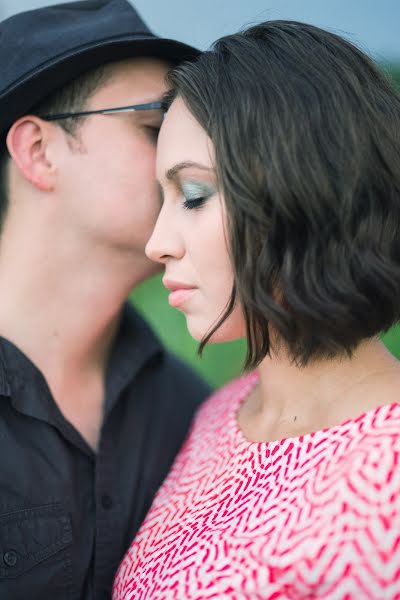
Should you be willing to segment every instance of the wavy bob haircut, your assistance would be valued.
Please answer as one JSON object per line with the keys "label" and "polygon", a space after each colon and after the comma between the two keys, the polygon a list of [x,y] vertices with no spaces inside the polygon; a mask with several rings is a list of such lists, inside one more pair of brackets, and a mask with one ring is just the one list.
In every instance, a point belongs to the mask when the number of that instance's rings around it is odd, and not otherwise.
{"label": "wavy bob haircut", "polygon": [[245,367],[253,368],[272,350],[271,339],[285,345],[293,361],[303,366],[313,360],[351,354],[362,340],[378,335],[398,321],[400,313],[400,96],[367,56],[349,42],[334,34],[304,23],[287,21],[270,21],[220,39],[194,62],[182,65],[171,72],[169,79],[172,89],[170,101],[178,94],[212,140],[215,150],[215,166],[227,213],[228,241],[235,278],[231,300],[220,320],[202,342],[201,348],[230,313],[237,299],[242,304],[247,328],[248,350]]}

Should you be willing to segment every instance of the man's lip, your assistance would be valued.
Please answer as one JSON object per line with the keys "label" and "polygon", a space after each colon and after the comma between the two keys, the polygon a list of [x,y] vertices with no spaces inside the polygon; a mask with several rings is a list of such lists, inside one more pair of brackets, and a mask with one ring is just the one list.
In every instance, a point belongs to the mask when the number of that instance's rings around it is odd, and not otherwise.
{"label": "man's lip", "polygon": [[163,278],[162,283],[163,281],[163,285],[171,292],[174,292],[178,290],[191,290],[196,288],[196,286],[195,286],[181,282],[174,280]]}

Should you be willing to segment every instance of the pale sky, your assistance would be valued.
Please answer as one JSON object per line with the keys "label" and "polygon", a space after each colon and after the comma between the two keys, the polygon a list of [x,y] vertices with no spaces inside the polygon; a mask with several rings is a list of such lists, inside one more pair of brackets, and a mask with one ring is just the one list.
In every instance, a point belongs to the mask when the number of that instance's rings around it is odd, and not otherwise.
{"label": "pale sky", "polygon": [[[331,30],[348,37],[379,61],[400,61],[400,0],[218,0],[136,0],[134,4],[149,25],[160,35],[182,40],[204,49],[219,36],[236,31],[245,25],[264,20],[281,18],[305,21]],[[54,0],[0,0],[0,19],[17,12],[44,5],[61,3]]]}

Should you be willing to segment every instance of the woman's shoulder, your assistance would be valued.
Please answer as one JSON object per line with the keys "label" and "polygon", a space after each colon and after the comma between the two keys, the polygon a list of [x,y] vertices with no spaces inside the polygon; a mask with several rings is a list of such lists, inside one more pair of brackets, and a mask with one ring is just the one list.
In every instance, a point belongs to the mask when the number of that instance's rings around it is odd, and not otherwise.
{"label": "woman's shoulder", "polygon": [[258,374],[254,372],[236,378],[219,389],[215,390],[202,404],[197,411],[184,447],[185,450],[194,449],[197,453],[200,447],[215,448],[216,442],[220,445],[227,441],[230,436],[234,431],[236,419],[235,418],[236,411],[241,401],[251,390],[258,381]]}
{"label": "woman's shoulder", "polygon": [[347,422],[349,427],[353,430],[354,436],[357,440],[359,445],[369,447],[375,448],[383,446],[389,450],[389,448],[393,451],[400,451],[400,402],[392,402],[394,403],[380,405],[363,413],[358,417]]}
{"label": "woman's shoulder", "polygon": [[213,422],[226,424],[226,420],[231,413],[236,410],[239,404],[247,395],[257,383],[259,378],[257,372],[251,372],[251,373],[243,375],[234,379],[212,393],[206,400],[198,410],[196,420],[201,421],[206,420],[208,423]]}
{"label": "woman's shoulder", "polygon": [[352,496],[361,498],[379,514],[379,508],[397,504],[400,499],[400,402],[388,405],[383,405],[365,413],[349,423],[351,431],[348,432],[349,442],[344,458],[345,477]]}

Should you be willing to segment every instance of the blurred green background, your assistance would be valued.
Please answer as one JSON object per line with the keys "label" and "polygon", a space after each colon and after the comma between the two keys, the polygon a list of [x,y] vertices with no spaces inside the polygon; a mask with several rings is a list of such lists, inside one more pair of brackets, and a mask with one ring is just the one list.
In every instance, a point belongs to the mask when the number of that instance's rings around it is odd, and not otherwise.
{"label": "blurred green background", "polygon": [[[167,300],[168,293],[161,283],[161,276],[157,276],[140,285],[131,296],[133,303],[153,327],[164,344],[171,350],[190,364],[208,380],[213,386],[218,387],[240,373],[245,353],[245,341],[238,341],[221,344],[214,344],[207,346],[201,358],[197,355],[198,344],[191,338],[186,329],[185,318],[179,311],[170,307]],[[400,326],[397,326],[383,336],[384,342],[393,353],[400,358]],[[386,64],[381,66],[400,88],[400,65]]]}

